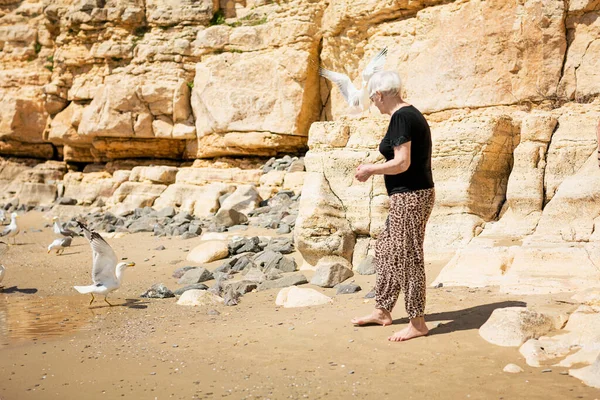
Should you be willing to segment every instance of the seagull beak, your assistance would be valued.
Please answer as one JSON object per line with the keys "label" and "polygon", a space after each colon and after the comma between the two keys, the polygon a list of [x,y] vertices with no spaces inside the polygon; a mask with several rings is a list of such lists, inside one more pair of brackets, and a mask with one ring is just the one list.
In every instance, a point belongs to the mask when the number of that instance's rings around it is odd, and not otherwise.
{"label": "seagull beak", "polygon": [[134,267],[135,265],[135,263],[133,262],[131,262],[126,265],[129,267]]}
{"label": "seagull beak", "polygon": [[50,252],[50,250],[48,250],[47,253],[48,255]]}

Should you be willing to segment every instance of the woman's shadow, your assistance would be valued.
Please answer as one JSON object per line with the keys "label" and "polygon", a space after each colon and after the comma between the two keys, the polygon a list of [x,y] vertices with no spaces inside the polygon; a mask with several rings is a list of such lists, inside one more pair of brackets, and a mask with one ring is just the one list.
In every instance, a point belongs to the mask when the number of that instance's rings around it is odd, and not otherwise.
{"label": "woman's shadow", "polygon": [[[510,307],[526,307],[527,303],[520,301],[505,301],[495,303],[480,305],[460,310],[428,314],[424,317],[428,323],[439,321],[451,321],[441,323],[436,327],[429,330],[429,335],[441,334],[465,330],[479,329],[489,318],[492,313],[495,309]],[[393,324],[405,324],[409,322],[407,317],[393,320]]]}

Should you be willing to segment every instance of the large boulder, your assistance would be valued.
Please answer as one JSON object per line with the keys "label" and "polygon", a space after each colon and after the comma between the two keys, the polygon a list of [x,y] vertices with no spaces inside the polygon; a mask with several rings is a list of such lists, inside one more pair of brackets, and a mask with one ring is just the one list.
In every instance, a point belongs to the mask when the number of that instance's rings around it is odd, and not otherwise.
{"label": "large boulder", "polygon": [[307,288],[299,288],[295,286],[281,289],[276,298],[276,305],[286,308],[291,308],[312,306],[328,304],[332,302],[331,298],[313,289]]}
{"label": "large boulder", "polygon": [[327,179],[320,173],[309,173],[304,185],[300,202],[300,207],[294,235],[296,249],[302,254],[305,264],[302,268],[314,268],[320,259],[329,255],[338,255],[350,261],[352,257],[352,253],[355,242],[355,235],[346,217],[345,210],[340,200],[332,192]]}
{"label": "large boulder", "polygon": [[202,243],[190,251],[186,257],[187,261],[202,264],[226,258],[230,254],[226,243],[219,241],[208,241]]}
{"label": "large boulder", "polygon": [[540,313],[521,307],[506,307],[508,308],[495,309],[488,320],[480,327],[479,332],[482,338],[491,343],[501,346],[520,346],[529,339],[536,338],[546,334],[555,328],[555,321],[547,315]]}
{"label": "large boulder", "polygon": [[328,257],[321,258],[317,264],[316,270],[310,282],[312,284],[323,287],[333,287],[343,282],[355,274],[351,271],[352,266],[345,258],[334,256],[326,256]]}

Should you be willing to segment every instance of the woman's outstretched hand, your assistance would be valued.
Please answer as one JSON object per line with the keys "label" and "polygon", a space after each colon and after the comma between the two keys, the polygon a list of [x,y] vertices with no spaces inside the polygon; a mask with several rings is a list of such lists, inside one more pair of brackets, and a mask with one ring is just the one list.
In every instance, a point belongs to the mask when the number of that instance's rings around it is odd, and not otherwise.
{"label": "woman's outstretched hand", "polygon": [[358,166],[356,170],[355,177],[359,182],[365,182],[372,175],[371,164],[368,164],[364,165],[362,164]]}

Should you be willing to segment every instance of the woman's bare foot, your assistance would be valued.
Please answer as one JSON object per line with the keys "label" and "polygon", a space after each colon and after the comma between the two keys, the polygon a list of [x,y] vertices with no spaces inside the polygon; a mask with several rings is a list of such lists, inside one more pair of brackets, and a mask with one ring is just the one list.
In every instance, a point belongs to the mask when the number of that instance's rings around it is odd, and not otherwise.
{"label": "woman's bare foot", "polygon": [[392,324],[392,319],[391,315],[387,310],[381,309],[375,309],[370,315],[362,317],[356,317],[351,320],[351,323],[360,326],[372,324],[378,324],[384,326]]}
{"label": "woman's bare foot", "polygon": [[424,336],[428,334],[429,330],[426,325],[423,317],[421,317],[410,320],[409,325],[405,328],[395,333],[387,339],[390,341],[396,341],[394,342],[406,341],[417,337]]}

